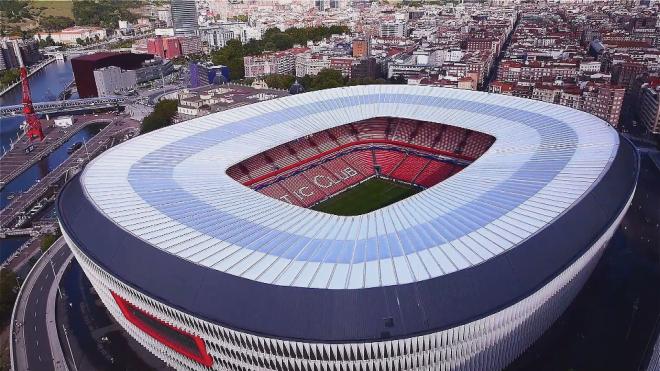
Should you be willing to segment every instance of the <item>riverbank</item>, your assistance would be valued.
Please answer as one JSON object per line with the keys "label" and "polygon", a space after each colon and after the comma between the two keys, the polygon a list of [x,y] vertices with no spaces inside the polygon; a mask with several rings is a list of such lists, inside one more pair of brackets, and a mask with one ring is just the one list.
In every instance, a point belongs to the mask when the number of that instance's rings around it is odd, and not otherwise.
{"label": "riverbank", "polygon": [[0,189],[26,170],[64,144],[68,139],[87,126],[96,123],[108,123],[116,117],[110,115],[98,117],[86,116],[76,117],[72,126],[65,128],[59,128],[54,126],[53,122],[46,121],[42,121],[44,128],[45,139],[41,142],[30,142],[26,140],[20,141],[14,144],[12,148],[0,157],[0,165],[3,169],[3,174],[0,178]]}
{"label": "riverbank", "polygon": [[[49,57],[43,61],[29,68],[28,73],[28,78],[45,67],[49,64],[55,61],[57,59],[54,57]],[[19,80],[0,91],[0,98],[4,95],[15,88],[21,85],[21,80]]]}
{"label": "riverbank", "polygon": [[[11,228],[14,224],[10,225],[19,215],[39,201],[57,192],[58,187],[67,176],[73,174],[80,169],[91,159],[108,148],[135,135],[139,129],[139,122],[124,116],[117,116],[85,145],[66,157],[64,161],[56,163],[52,169],[45,169],[43,176],[28,189],[17,195],[0,210],[0,227]],[[12,191],[7,183],[4,189],[5,193]]]}

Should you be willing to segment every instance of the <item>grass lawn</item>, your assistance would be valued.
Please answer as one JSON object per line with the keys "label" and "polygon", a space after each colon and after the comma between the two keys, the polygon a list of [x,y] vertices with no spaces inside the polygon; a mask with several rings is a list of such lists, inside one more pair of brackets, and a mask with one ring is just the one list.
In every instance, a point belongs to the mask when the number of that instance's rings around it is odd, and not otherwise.
{"label": "grass lawn", "polygon": [[42,7],[47,8],[43,10],[42,15],[55,16],[64,16],[73,19],[72,8],[73,5],[71,0],[33,0],[32,3],[33,7],[37,8]]}
{"label": "grass lawn", "polygon": [[314,210],[336,215],[349,216],[364,214],[397,202],[421,191],[421,189],[417,187],[388,180],[379,178],[372,178],[311,208]]}

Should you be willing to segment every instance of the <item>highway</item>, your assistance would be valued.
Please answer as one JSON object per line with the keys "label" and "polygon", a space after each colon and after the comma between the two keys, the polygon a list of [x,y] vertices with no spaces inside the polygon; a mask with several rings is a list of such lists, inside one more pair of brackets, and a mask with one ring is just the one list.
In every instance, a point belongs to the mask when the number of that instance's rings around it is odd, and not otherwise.
{"label": "highway", "polygon": [[34,371],[49,370],[68,370],[62,347],[59,340],[55,318],[55,306],[60,279],[73,256],[65,242],[61,236],[38,262],[29,274],[19,294],[12,317],[11,330],[11,347],[12,369],[16,371],[30,370]]}

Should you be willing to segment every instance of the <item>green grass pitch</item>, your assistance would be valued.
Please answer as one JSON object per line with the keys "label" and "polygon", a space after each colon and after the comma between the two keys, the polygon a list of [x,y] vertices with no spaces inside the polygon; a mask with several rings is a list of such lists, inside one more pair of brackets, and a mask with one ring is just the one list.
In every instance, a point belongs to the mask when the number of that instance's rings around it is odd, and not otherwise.
{"label": "green grass pitch", "polygon": [[364,214],[376,210],[404,199],[421,191],[421,188],[380,178],[372,178],[327,200],[316,205],[311,209],[335,215],[350,216]]}

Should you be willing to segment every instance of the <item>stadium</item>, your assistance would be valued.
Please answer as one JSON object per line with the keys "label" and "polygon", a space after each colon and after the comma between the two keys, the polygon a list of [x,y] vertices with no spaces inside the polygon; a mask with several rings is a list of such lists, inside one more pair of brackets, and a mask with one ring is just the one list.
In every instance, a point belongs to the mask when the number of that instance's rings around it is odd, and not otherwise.
{"label": "stadium", "polygon": [[571,108],[508,96],[433,87],[373,85],[332,89],[280,98],[209,115],[138,137],[102,153],[62,189],[57,203],[61,229],[76,258],[109,312],[137,342],[176,369],[281,370],[469,370],[502,369],[522,353],[559,317],[585,283],[630,204],[637,181],[638,157],[632,146],[604,121]]}

